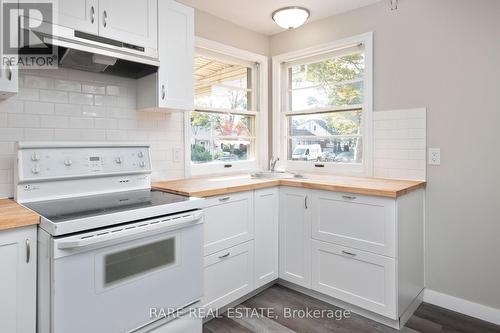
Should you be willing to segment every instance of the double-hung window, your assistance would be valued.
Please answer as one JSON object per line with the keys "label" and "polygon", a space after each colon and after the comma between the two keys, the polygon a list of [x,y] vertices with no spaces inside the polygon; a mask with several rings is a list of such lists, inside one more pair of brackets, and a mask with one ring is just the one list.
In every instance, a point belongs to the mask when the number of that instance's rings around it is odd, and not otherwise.
{"label": "double-hung window", "polygon": [[275,137],[275,146],[289,169],[308,170],[325,170],[359,174],[369,174],[371,165],[371,140],[370,136],[371,112],[371,54],[366,46],[371,47],[371,38],[369,38],[370,44],[363,40],[355,42],[351,41],[324,48],[319,51],[306,50],[299,55],[283,55],[279,62],[279,114],[276,118],[279,122],[280,135]]}
{"label": "double-hung window", "polygon": [[215,173],[225,171],[253,169],[257,168],[258,142],[257,132],[260,128],[260,108],[261,104],[259,88],[260,74],[260,63],[239,58],[197,47],[195,57],[195,110],[190,113],[189,118],[191,158],[191,174]]}

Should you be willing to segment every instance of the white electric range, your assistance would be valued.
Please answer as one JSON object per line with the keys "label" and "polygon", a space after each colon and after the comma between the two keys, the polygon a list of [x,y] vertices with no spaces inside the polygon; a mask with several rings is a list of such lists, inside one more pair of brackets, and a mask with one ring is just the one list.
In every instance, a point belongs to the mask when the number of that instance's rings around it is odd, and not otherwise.
{"label": "white electric range", "polygon": [[[203,293],[203,222],[202,199],[151,190],[151,164],[150,147],[146,144],[106,143],[19,143],[16,172],[15,197],[17,201],[42,215],[38,236],[38,333],[108,333],[164,331],[167,326],[190,332],[201,331],[201,320],[173,320],[199,301]],[[164,313],[171,313],[175,310],[174,314],[165,318]]]}

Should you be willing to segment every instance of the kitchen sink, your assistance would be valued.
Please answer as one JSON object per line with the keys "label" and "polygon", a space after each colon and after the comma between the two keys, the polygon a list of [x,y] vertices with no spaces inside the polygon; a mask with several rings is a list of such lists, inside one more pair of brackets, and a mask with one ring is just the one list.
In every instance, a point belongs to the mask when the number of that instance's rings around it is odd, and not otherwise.
{"label": "kitchen sink", "polygon": [[300,178],[304,178],[302,175],[283,171],[261,171],[253,173],[251,175],[252,178],[265,179],[285,179]]}

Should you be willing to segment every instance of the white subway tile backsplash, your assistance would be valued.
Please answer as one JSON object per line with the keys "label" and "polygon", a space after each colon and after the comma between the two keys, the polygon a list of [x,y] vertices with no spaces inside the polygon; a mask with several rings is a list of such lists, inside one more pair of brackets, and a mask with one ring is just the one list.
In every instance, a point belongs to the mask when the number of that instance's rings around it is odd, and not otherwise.
{"label": "white subway tile backsplash", "polygon": [[24,105],[24,113],[29,114],[45,114],[49,115],[50,114],[54,114],[54,105],[53,103],[33,102],[25,102]]}
{"label": "white subway tile backsplash", "polygon": [[78,128],[82,129],[93,128],[94,126],[94,120],[91,118],[87,118],[83,117],[75,118],[71,117],[73,118],[70,118],[70,128]]}
{"label": "white subway tile backsplash", "polygon": [[184,163],[172,163],[172,150],[174,146],[183,147],[184,138],[183,129],[183,113],[170,114],[159,112],[150,112],[136,111],[136,80],[60,68],[56,70],[20,70],[20,89],[17,96],[0,102],[0,170],[4,170],[0,175],[0,198],[13,195],[13,172],[16,141],[133,141],[148,142],[152,145],[153,173],[153,180],[182,178],[184,174]]}
{"label": "white subway tile backsplash", "polygon": [[61,103],[68,103],[68,93],[63,91],[49,90],[40,90],[40,101],[46,102]]}
{"label": "white subway tile backsplash", "polygon": [[81,83],[75,81],[63,80],[56,80],[55,83],[55,89],[58,90],[66,91],[71,92],[80,92],[82,91],[82,87]]}
{"label": "white subway tile backsplash", "polygon": [[86,84],[82,85],[82,92],[84,93],[93,94],[102,95],[106,94],[106,87],[101,85],[97,85]]}
{"label": "white subway tile backsplash", "polygon": [[23,80],[23,84],[25,88],[49,89],[53,89],[54,87],[54,80],[51,78],[47,78],[38,76],[26,75]]}
{"label": "white subway tile backsplash", "polygon": [[26,128],[24,132],[24,140],[29,141],[52,141],[54,138],[54,129],[40,128]]}
{"label": "white subway tile backsplash", "polygon": [[69,126],[69,117],[61,116],[49,116],[45,117],[41,117],[41,127],[44,128],[54,128],[52,129],[61,128],[68,128]]}
{"label": "white subway tile backsplash", "polygon": [[23,88],[22,90],[21,88],[16,96],[17,101],[18,100],[25,101],[37,101],[41,98],[40,97],[39,89]]}
{"label": "white subway tile backsplash", "polygon": [[91,94],[74,93],[70,93],[69,96],[69,103],[71,104],[84,105],[93,105],[94,103],[94,96]]}
{"label": "white subway tile backsplash", "polygon": [[30,127],[40,127],[40,117],[32,115],[20,114],[9,114],[8,117],[8,127],[14,128],[15,127],[23,128]]}
{"label": "white subway tile backsplash", "polygon": [[426,171],[426,158],[425,154],[426,146],[426,109],[411,109],[409,110],[377,111],[373,113],[374,125],[374,176],[379,177],[407,179],[425,179]]}
{"label": "white subway tile backsplash", "polygon": [[24,135],[24,131],[23,128],[3,128],[1,129],[0,130],[0,141],[13,142],[21,140],[23,140]]}
{"label": "white subway tile backsplash", "polygon": [[106,116],[106,109],[105,107],[97,106],[82,106],[82,110],[81,115],[85,117],[101,117],[101,118]]}
{"label": "white subway tile backsplash", "polygon": [[82,106],[78,105],[66,104],[55,104],[55,114],[59,115],[72,116],[80,116],[81,114]]}

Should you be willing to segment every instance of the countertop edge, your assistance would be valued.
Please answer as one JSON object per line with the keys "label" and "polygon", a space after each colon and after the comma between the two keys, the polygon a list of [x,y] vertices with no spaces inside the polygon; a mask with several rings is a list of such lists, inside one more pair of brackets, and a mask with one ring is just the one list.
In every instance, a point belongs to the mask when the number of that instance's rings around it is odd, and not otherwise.
{"label": "countertop edge", "polygon": [[299,188],[322,190],[336,192],[344,192],[356,194],[392,198],[396,199],[399,197],[419,189],[426,187],[426,181],[415,181],[415,184],[397,191],[393,191],[364,187],[355,188],[349,185],[327,184],[316,182],[301,181],[281,179],[282,180],[266,180],[261,183],[247,184],[243,184],[231,186],[223,186],[219,188],[214,187],[209,189],[197,191],[186,191],[169,188],[159,185],[160,182],[153,183],[152,188],[163,191],[191,197],[209,197],[221,195],[241,192],[278,186],[285,186]]}
{"label": "countertop edge", "polygon": [[[0,232],[2,231],[36,225],[40,224],[40,215],[28,208],[18,203],[11,199],[0,199]],[[5,210],[11,210],[7,216],[8,217],[3,217]],[[16,212],[12,212],[13,209]]]}

